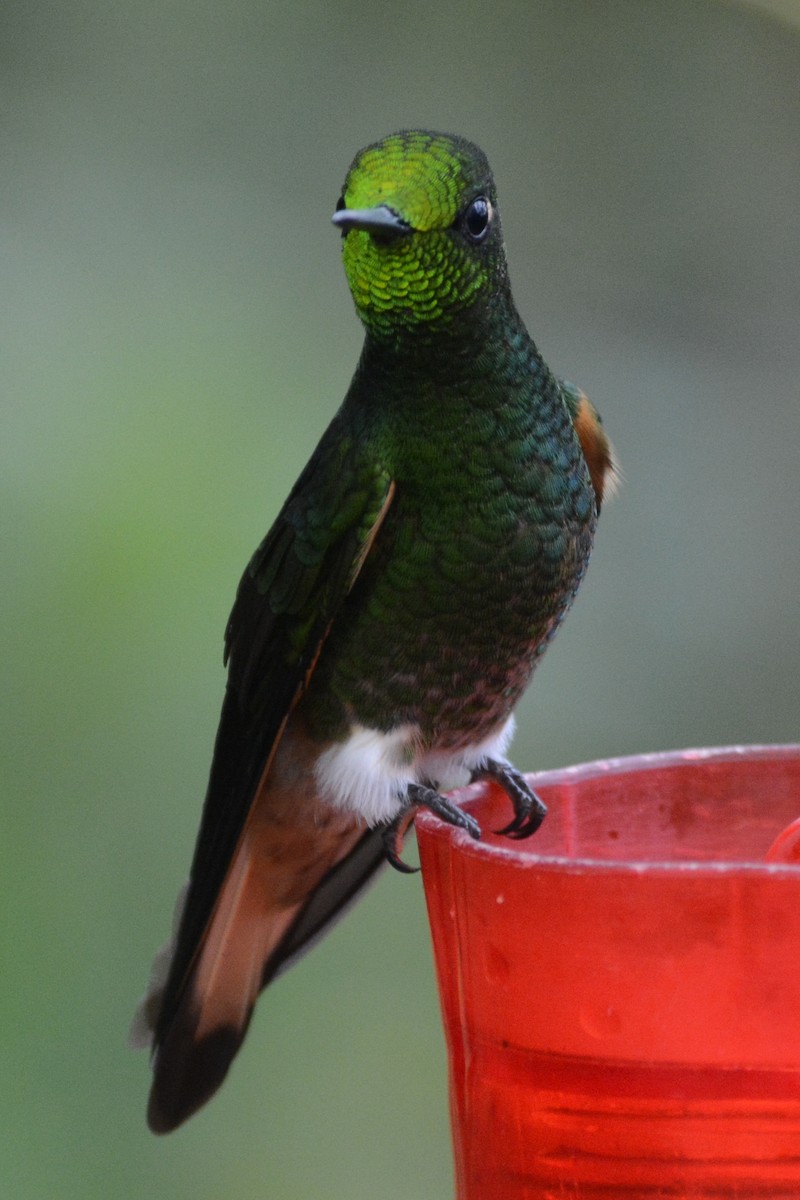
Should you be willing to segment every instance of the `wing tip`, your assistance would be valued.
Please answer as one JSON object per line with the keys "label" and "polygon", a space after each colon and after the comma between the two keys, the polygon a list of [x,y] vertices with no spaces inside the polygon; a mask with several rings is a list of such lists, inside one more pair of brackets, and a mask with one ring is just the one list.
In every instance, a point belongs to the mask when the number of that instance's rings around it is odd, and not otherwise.
{"label": "wing tip", "polygon": [[170,937],[156,954],[151,967],[146,990],[136,1009],[129,1029],[128,1044],[132,1050],[148,1049],[152,1051],[155,1044],[156,1034],[163,1009],[164,998],[177,944],[179,927],[186,904],[189,887],[188,881],[180,890],[175,903]]}

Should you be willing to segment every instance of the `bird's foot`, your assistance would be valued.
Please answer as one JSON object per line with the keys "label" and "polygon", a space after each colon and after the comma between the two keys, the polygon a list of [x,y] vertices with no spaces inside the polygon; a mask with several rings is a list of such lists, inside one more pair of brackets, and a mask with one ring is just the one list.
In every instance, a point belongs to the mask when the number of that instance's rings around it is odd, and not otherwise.
{"label": "bird's foot", "polygon": [[417,873],[420,868],[407,865],[401,858],[404,838],[413,821],[416,810],[413,805],[405,805],[398,814],[385,828],[383,832],[383,840],[385,855],[389,864],[401,873],[410,874]]}
{"label": "bird's foot", "polygon": [[498,784],[510,798],[514,809],[514,817],[508,825],[497,831],[498,835],[507,836],[516,840],[522,840],[532,835],[540,826],[547,812],[546,806],[527,784],[523,776],[508,764],[487,758],[481,766],[472,772],[471,781],[489,780]]}
{"label": "bird's foot", "polygon": [[466,830],[472,838],[479,840],[481,835],[480,827],[475,819],[465,812],[456,804],[430,787],[413,783],[408,786],[406,797],[407,802],[391,823],[387,825],[383,835],[386,858],[394,868],[403,873],[415,873],[420,868],[410,867],[401,858],[403,839],[413,821],[416,811],[421,808],[427,808],[446,823]]}

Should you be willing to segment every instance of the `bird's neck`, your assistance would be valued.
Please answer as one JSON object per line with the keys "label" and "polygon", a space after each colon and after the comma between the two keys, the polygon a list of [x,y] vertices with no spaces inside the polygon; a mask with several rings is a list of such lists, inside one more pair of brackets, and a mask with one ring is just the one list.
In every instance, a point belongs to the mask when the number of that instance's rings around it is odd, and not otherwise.
{"label": "bird's neck", "polygon": [[368,329],[357,374],[363,382],[380,383],[384,393],[399,389],[407,393],[417,392],[417,385],[424,384],[425,391],[437,386],[445,390],[473,390],[482,380],[491,379],[496,387],[506,374],[513,375],[528,369],[531,363],[541,364],[541,358],[509,296],[499,296],[489,306],[485,303],[467,310],[448,322],[417,326],[413,330],[403,329],[394,336],[378,336]]}

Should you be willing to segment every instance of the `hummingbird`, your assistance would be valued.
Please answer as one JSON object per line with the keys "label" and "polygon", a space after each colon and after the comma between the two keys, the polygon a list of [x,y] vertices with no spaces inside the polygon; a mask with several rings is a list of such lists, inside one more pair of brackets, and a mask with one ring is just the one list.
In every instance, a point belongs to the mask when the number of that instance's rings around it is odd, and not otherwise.
{"label": "hummingbird", "polygon": [[153,1077],[147,1120],[154,1133],[171,1132],[218,1090],[245,1036],[259,992],[316,940],[387,860],[402,870],[402,835],[421,806],[478,839],[482,830],[449,793],[471,781],[490,778],[508,794],[512,819],[500,832],[514,839],[532,835],[545,814],[542,803],[506,758],[517,702],[571,604],[586,570],[603,496],[615,479],[614,456],[596,410],[582,391],[552,375],[527,331],[512,299],[493,175],[481,149],[460,137],[414,129],[393,134],[361,150],[352,163],[332,219],[341,234],[345,273],[366,337],[345,399],[242,576],[225,634],[227,682],[189,881],[176,915],[173,941],[158,956],[132,1035],[152,1048]]}

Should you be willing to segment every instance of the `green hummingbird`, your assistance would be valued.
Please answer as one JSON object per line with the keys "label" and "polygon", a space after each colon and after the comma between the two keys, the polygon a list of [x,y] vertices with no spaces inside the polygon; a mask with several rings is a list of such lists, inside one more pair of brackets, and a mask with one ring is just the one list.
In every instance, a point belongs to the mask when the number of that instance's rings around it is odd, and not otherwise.
{"label": "green hummingbird", "polygon": [[347,396],[242,577],[225,635],[228,678],[198,839],[173,942],[158,957],[133,1035],[152,1046],[154,1075],[147,1119],[154,1132],[169,1132],[200,1108],[220,1086],[245,1035],[258,993],[320,935],[387,858],[399,867],[402,834],[420,805],[479,838],[480,827],[447,793],[471,780],[491,778],[507,792],[514,815],[502,833],[520,839],[536,830],[545,808],[505,757],[517,702],[577,592],[588,562],[603,493],[615,476],[612,452],[597,413],[584,394],[549,372],[512,300],[493,178],[484,153],[461,137],[405,130],[364,148],[352,163],[332,220],[342,235],[345,272],[366,338]]}

